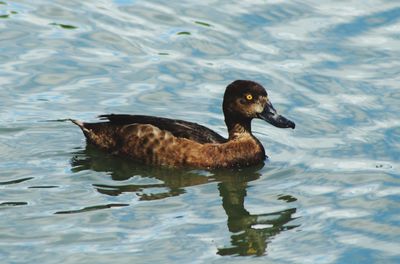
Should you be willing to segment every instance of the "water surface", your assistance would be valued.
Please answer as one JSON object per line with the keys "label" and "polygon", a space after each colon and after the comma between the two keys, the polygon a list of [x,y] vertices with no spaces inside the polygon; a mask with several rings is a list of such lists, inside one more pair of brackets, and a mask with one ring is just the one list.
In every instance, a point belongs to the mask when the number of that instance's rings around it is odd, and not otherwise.
{"label": "water surface", "polygon": [[[400,146],[400,90],[400,4],[395,1],[349,1],[332,3],[328,1],[181,1],[177,2],[120,0],[88,1],[0,1],[0,257],[4,263],[194,263],[400,263],[400,176],[399,172]],[[200,170],[154,168],[112,157],[87,145],[79,129],[63,119],[68,118],[95,121],[97,115],[108,113],[138,113],[183,119],[205,125],[226,136],[221,108],[222,96],[226,85],[237,79],[250,79],[265,85],[275,106],[282,114],[297,122],[295,131],[275,128],[259,120],[253,122],[254,133],[264,145],[270,159],[260,166],[238,170]]]}

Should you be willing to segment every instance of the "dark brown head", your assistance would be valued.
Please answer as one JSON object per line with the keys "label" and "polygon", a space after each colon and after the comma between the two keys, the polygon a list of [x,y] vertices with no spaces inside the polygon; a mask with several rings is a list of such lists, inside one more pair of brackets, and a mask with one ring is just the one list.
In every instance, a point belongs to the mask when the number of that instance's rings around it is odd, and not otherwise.
{"label": "dark brown head", "polygon": [[258,118],[264,120],[273,125],[280,128],[295,128],[295,123],[278,114],[272,105],[268,98],[268,95],[265,89],[259,84],[253,81],[241,80],[237,80],[228,85],[225,92],[223,102],[223,109],[225,117],[225,121],[229,127],[234,123],[244,124],[244,126],[248,125],[250,129],[250,123],[253,118]]}

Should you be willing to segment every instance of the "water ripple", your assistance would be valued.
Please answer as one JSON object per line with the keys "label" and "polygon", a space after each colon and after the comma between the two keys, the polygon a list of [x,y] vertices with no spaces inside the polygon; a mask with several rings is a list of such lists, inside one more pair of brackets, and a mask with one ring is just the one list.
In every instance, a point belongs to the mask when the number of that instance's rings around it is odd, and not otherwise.
{"label": "water ripple", "polygon": [[[0,158],[1,180],[0,255],[3,261],[26,263],[78,262],[105,263],[115,260],[116,253],[120,263],[145,262],[210,262],[343,263],[399,263],[399,235],[398,225],[400,124],[399,61],[400,8],[398,2],[378,0],[338,2],[307,0],[300,3],[277,0],[231,1],[216,0],[175,2],[114,0],[76,2],[38,0],[34,3],[27,1],[0,1],[0,101]],[[251,79],[264,84],[276,109],[296,122],[296,131],[279,130],[260,121],[253,121],[254,133],[264,145],[270,160],[263,166],[236,171],[192,171],[151,168],[117,159],[86,146],[81,132],[68,122],[41,122],[71,118],[94,121],[97,115],[107,113],[142,113],[184,119],[205,125],[226,136],[226,131],[221,106],[225,85],[236,79]],[[229,258],[220,255],[255,256],[259,258]]]}

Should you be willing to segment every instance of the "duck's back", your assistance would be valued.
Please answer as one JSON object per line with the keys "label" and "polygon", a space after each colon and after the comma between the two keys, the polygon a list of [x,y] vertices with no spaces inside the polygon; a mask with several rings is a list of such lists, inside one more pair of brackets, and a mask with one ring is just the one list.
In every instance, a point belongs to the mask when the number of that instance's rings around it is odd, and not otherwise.
{"label": "duck's back", "polygon": [[138,115],[113,114],[109,115],[101,115],[100,118],[104,120],[108,120],[108,123],[111,125],[119,126],[135,124],[148,124],[156,127],[163,131],[167,131],[176,137],[185,138],[202,144],[207,143],[224,143],[228,140],[223,137],[214,131],[204,126],[191,122],[180,120],[165,118],[150,116],[142,115]]}

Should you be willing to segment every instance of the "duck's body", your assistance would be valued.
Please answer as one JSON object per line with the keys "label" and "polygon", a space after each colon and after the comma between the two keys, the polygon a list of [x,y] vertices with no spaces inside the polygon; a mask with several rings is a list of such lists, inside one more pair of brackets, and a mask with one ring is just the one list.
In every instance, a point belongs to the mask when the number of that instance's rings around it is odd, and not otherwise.
{"label": "duck's body", "polygon": [[220,168],[241,167],[253,165],[260,163],[265,159],[265,152],[263,146],[251,133],[251,120],[256,117],[262,118],[279,127],[294,127],[294,123],[277,114],[268,100],[265,89],[256,83],[249,81],[235,81],[227,87],[224,97],[223,108],[230,138],[226,139],[210,129],[192,122],[157,117],[138,115],[103,115],[99,117],[108,121],[97,123],[84,123],[73,120],[83,131],[88,141],[102,149],[114,154],[127,157],[147,164],[180,167],[184,166],[206,168]]}
{"label": "duck's body", "polygon": [[[231,140],[227,140],[215,132],[207,128],[194,123],[177,120],[144,116],[117,115],[101,116],[110,120],[108,122],[94,123],[81,123],[74,121],[82,128],[89,142],[111,153],[128,157],[147,164],[160,165],[165,165],[177,167],[185,166],[194,167],[212,168],[221,167],[238,167],[247,166],[259,163],[265,159],[265,152],[260,142],[251,133],[243,133],[235,139]],[[168,128],[163,126],[164,122],[168,124]],[[148,122],[149,118],[152,122]],[[146,119],[148,123],[144,122]]]}

